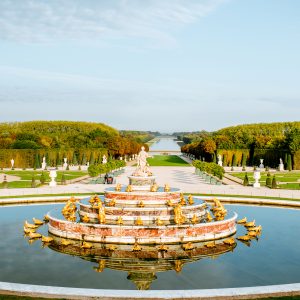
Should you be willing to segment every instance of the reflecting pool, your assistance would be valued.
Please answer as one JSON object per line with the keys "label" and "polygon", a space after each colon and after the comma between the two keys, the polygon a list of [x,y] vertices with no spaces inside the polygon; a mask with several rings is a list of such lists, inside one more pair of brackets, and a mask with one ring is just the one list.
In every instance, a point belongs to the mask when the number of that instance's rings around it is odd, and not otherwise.
{"label": "reflecting pool", "polygon": [[150,147],[149,151],[154,151],[158,150],[159,151],[163,150],[170,151],[180,151],[180,147],[175,140],[175,138],[173,137],[161,137],[163,138],[159,138],[157,142],[153,143]]}
{"label": "reflecting pool", "polygon": [[[248,220],[254,219],[263,226],[262,234],[258,240],[254,239],[248,245],[239,241],[235,247],[227,247],[219,246],[209,252],[203,250],[186,252],[178,250],[179,256],[172,257],[173,248],[158,258],[154,255],[145,257],[142,252],[133,253],[126,245],[118,251],[108,252],[100,247],[97,253],[81,248],[76,243],[66,247],[62,247],[55,243],[49,247],[43,246],[40,240],[36,240],[32,244],[28,244],[28,238],[23,237],[23,224],[26,219],[30,221],[34,217],[42,219],[45,213],[56,207],[61,209],[60,203],[51,205],[5,206],[0,207],[0,264],[1,268],[0,281],[45,285],[107,289],[134,289],[141,288],[160,289],[193,289],[239,287],[246,286],[279,284],[300,282],[300,210],[266,207],[230,205],[230,210],[236,211],[240,217],[247,216]],[[237,236],[243,235],[245,231],[244,227],[239,225]],[[47,235],[47,226],[44,225],[37,231]]]}

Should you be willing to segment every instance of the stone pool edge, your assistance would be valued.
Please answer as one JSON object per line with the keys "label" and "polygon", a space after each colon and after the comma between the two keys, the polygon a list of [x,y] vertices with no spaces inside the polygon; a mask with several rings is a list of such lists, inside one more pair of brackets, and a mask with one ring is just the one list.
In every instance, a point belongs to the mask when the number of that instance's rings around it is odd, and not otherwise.
{"label": "stone pool edge", "polygon": [[270,297],[291,296],[300,295],[300,283],[263,286],[245,287],[235,288],[213,289],[176,290],[151,290],[147,291],[127,290],[92,289],[73,288],[50,286],[44,286],[14,283],[0,282],[0,295],[14,295],[35,297],[52,298],[77,299],[120,299],[126,300],[133,299],[208,299],[253,299]]}

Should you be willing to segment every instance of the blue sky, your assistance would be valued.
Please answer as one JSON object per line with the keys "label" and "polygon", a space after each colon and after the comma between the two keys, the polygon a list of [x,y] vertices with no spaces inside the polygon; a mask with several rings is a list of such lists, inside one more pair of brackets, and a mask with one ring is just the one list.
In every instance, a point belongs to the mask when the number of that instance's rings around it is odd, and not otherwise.
{"label": "blue sky", "polygon": [[78,120],[103,122],[119,129],[158,130],[166,132],[180,131],[213,130],[227,126],[245,123],[299,120],[300,110],[300,1],[294,0],[114,0],[108,1],[78,0],[0,0],[0,121],[44,120]]}

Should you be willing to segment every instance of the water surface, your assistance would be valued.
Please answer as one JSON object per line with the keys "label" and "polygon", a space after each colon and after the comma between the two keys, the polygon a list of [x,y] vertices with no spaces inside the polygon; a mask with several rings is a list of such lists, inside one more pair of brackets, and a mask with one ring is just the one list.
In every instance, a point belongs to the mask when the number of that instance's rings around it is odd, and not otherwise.
{"label": "water surface", "polygon": [[[151,289],[191,289],[222,288],[293,283],[300,282],[300,211],[298,210],[263,207],[231,205],[229,209],[237,212],[240,217],[247,216],[249,220],[255,219],[257,223],[263,226],[262,235],[258,241],[252,240],[250,247],[239,242],[233,252],[229,252],[212,258],[204,258],[192,263],[184,264],[182,271],[178,273],[173,270],[156,273],[157,278],[151,283]],[[127,280],[128,272],[105,268],[102,273],[98,273],[93,269],[97,264],[79,257],[60,253],[47,248],[43,248],[40,240],[29,245],[27,239],[23,237],[23,223],[25,219],[29,220],[33,217],[42,218],[45,212],[62,205],[57,204],[53,205],[40,205],[5,207],[0,207],[0,264],[1,268],[0,281],[45,285],[51,285],[86,288],[117,289],[137,289],[132,280]],[[238,226],[238,235],[244,234],[245,228]],[[43,226],[40,231],[47,234],[46,226]]]}
{"label": "water surface", "polygon": [[169,137],[161,137],[163,138],[159,138],[159,140],[151,145],[149,151],[159,151],[163,150],[168,151],[180,151],[180,149],[179,145],[175,141],[173,137],[167,138]]}

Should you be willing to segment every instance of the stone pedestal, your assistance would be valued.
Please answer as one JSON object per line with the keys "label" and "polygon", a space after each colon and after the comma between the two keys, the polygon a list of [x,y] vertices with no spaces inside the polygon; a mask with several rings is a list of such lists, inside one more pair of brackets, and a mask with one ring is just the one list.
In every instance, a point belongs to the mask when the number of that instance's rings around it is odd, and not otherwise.
{"label": "stone pedestal", "polygon": [[50,176],[51,180],[49,184],[49,186],[53,187],[57,186],[57,184],[55,180],[57,176],[57,174],[56,170],[51,170],[50,172]]}
{"label": "stone pedestal", "polygon": [[281,163],[279,165],[279,171],[284,171],[284,165],[285,164]]}
{"label": "stone pedestal", "polygon": [[128,176],[129,180],[129,184],[132,185],[133,190],[145,190],[149,191],[151,186],[151,185],[155,184],[155,182],[156,176],[144,176],[146,177],[140,176],[134,176],[130,175],[132,176]]}
{"label": "stone pedestal", "polygon": [[255,183],[254,182],[253,187],[257,188],[261,188],[260,187],[259,179],[261,178],[260,171],[254,171],[254,175]]}

